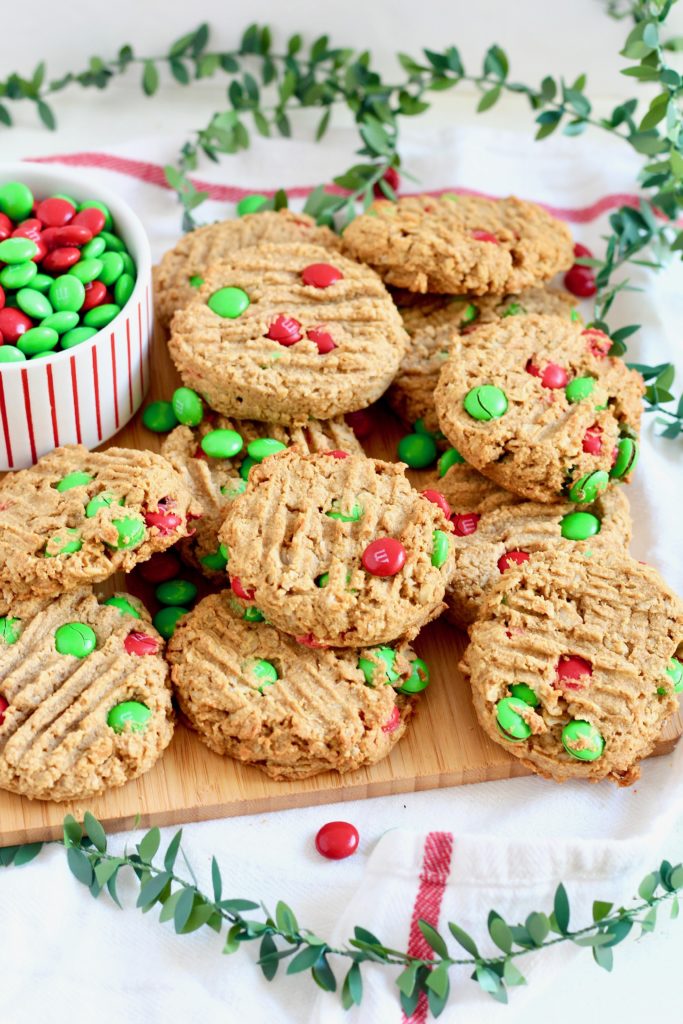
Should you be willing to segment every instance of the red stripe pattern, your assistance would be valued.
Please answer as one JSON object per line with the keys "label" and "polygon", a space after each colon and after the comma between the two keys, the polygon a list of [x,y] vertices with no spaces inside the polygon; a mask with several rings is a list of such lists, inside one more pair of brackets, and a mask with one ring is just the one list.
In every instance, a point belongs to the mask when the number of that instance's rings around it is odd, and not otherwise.
{"label": "red stripe pattern", "polygon": [[102,441],[102,429],[100,403],[99,382],[97,355],[97,350],[94,346],[92,349],[92,359],[93,379],[97,430],[98,440]]}
{"label": "red stripe pattern", "polygon": [[116,349],[116,339],[113,331],[110,338],[111,348],[112,382],[112,389],[113,403],[115,418],[115,423],[117,430],[119,427],[119,414],[118,395],[117,372]]}
{"label": "red stripe pattern", "polygon": [[70,359],[73,406],[76,434],[77,441],[80,445],[82,441],[80,411],[77,373],[76,366],[76,358],[74,354]]}
{"label": "red stripe pattern", "polygon": [[7,463],[9,468],[13,468],[14,464],[7,412],[2,374],[0,374],[0,417],[2,421],[3,432],[5,444]]}
{"label": "red stripe pattern", "polygon": [[32,461],[35,463],[37,458],[31,398],[28,380],[28,371],[22,367],[21,371],[22,385],[26,418],[26,422],[29,440]]}
{"label": "red stripe pattern", "polygon": [[[434,954],[419,929],[419,921],[424,920],[434,927],[438,928],[442,900],[450,871],[453,848],[453,834],[445,832],[429,832],[425,842],[422,867],[419,878],[419,886],[413,909],[409,934],[408,953],[414,957],[429,958]],[[409,1017],[404,1013],[402,1017],[403,1024],[425,1024],[428,1014],[428,1002],[426,996],[422,993],[415,1010]]]}
{"label": "red stripe pattern", "polygon": [[[74,153],[30,158],[29,162],[40,163],[53,163],[70,166],[93,167],[116,172],[159,187],[169,189],[162,165],[96,152]],[[639,203],[637,194],[616,193],[606,195],[584,207],[562,207],[540,203],[549,213],[563,220],[574,223],[587,223],[623,205],[637,207]],[[205,191],[212,200],[235,203],[253,191],[236,186],[216,184],[192,177],[192,182],[198,190]],[[465,188],[442,188],[425,193],[436,196],[449,192],[464,195],[476,195],[492,198],[485,193]],[[304,185],[286,189],[289,198],[302,198],[307,196],[314,186]],[[330,185],[327,190],[339,194],[347,194],[345,190]],[[275,190],[261,189],[262,194],[273,197]],[[426,194],[423,192],[401,194]]]}
{"label": "red stripe pattern", "polygon": [[55,448],[59,446],[59,434],[55,396],[54,384],[52,366],[48,363],[46,366],[46,370],[52,428]]}

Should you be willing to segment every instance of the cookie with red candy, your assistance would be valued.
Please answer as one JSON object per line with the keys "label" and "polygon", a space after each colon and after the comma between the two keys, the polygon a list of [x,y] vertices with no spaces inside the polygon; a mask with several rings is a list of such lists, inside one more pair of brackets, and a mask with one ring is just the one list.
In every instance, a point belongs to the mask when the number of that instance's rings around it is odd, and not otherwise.
{"label": "cookie with red candy", "polygon": [[232,502],[219,536],[229,551],[229,578],[239,580],[239,590],[266,619],[307,646],[355,647],[389,642],[398,637],[413,638],[421,627],[441,612],[445,590],[454,569],[450,526],[441,506],[411,488],[401,464],[380,462],[358,454],[340,458],[324,453],[304,455],[293,448],[273,455],[251,470],[246,491]]}
{"label": "cookie with red candy", "polygon": [[502,488],[537,502],[552,502],[564,498],[579,504],[592,502],[611,482],[628,480],[636,464],[644,382],[639,372],[629,369],[619,357],[609,355],[612,341],[602,332],[566,318],[541,314],[507,318],[478,330],[472,341],[456,339],[441,374],[434,397],[441,430],[467,461]]}
{"label": "cookie with red candy", "polygon": [[677,695],[683,688],[683,605],[657,573],[619,550],[604,547],[596,552],[588,545],[534,553],[522,564],[508,568],[494,584],[482,604],[462,665],[471,685],[474,704],[482,728],[494,740],[538,774],[560,781],[572,778],[594,781],[607,778],[621,785],[631,785],[640,775],[639,761],[651,752],[668,717],[678,706]]}
{"label": "cookie with red candy", "polygon": [[125,593],[98,599],[89,587],[81,587],[55,598],[13,602],[0,620],[0,787],[33,799],[65,800],[80,799],[122,785],[153,767],[172,738],[174,717],[162,640],[141,603]]}
{"label": "cookie with red candy", "polygon": [[192,520],[201,513],[201,507],[167,459],[150,451],[114,448],[92,453],[82,446],[65,446],[43,457],[31,468],[7,475],[0,483],[0,605],[30,597],[50,597],[86,584],[104,580],[117,571],[126,571],[193,533]]}

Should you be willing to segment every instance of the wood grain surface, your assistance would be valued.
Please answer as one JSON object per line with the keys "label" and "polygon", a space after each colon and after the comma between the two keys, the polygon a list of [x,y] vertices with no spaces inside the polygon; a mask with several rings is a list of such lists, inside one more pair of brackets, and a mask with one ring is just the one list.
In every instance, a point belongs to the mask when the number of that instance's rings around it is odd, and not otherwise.
{"label": "wood grain surface", "polygon": [[[179,724],[172,743],[156,766],[146,775],[100,797],[60,804],[30,800],[0,791],[0,846],[56,838],[67,812],[80,820],[87,809],[97,816],[109,832],[132,828],[138,815],[141,827],[160,826],[295,807],[358,799],[528,775],[522,764],[488,739],[478,727],[467,686],[457,666],[466,642],[465,635],[441,619],[424,629],[413,646],[430,667],[432,683],[419,701],[419,710],[409,730],[387,759],[373,766],[342,776],[331,772],[298,782],[274,782],[259,770],[212,753],[186,728]],[[394,459],[396,440],[405,432],[387,411],[375,410],[377,428],[365,445],[368,454]],[[156,336],[149,399],[169,397],[179,381],[166,352],[164,338]],[[111,444],[159,450],[160,438],[144,429],[139,416],[118,434]],[[683,726],[679,712],[668,722],[654,754],[670,753],[681,733]],[[122,580],[111,580],[111,587],[121,588]]]}

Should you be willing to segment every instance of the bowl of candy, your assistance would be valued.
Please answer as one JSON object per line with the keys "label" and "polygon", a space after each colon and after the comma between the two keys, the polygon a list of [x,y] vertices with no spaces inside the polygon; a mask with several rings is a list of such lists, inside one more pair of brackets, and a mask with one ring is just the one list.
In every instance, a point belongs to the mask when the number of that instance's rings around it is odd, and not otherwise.
{"label": "bowl of candy", "polygon": [[25,468],[56,446],[77,442],[92,448],[107,440],[128,422],[140,406],[149,382],[152,323],[151,258],[149,243],[141,222],[131,208],[116,194],[73,173],[26,164],[0,165],[0,470]]}

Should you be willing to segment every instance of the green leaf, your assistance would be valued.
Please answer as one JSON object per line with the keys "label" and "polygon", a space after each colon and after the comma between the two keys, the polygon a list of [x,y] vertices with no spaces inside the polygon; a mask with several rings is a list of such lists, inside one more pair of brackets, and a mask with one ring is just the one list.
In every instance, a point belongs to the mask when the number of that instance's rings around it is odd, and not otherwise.
{"label": "green leaf", "polygon": [[185,64],[180,59],[174,58],[169,61],[170,70],[173,76],[180,84],[187,85],[190,81],[190,75]]}
{"label": "green leaf", "polygon": [[98,820],[87,810],[84,816],[84,827],[87,835],[100,853],[105,853],[107,844],[106,835],[104,829]]}
{"label": "green leaf", "polygon": [[163,872],[151,877],[147,882],[142,885],[136,904],[140,908],[150,907],[155,903],[170,880],[170,874],[167,872]]}
{"label": "green leaf", "polygon": [[613,969],[613,952],[611,948],[600,946],[594,946],[592,952],[593,957],[597,965],[609,972]]}
{"label": "green leaf", "polygon": [[182,934],[188,934],[197,930],[205,925],[212,927],[214,931],[220,932],[221,928],[221,916],[216,914],[212,905],[204,901],[196,899],[189,917],[182,930]]}
{"label": "green leaf", "polygon": [[229,899],[227,900],[221,900],[219,904],[221,908],[229,913],[238,913],[259,908],[260,904],[246,899]]}
{"label": "green leaf", "polygon": [[506,78],[508,72],[509,64],[508,59],[504,51],[499,46],[495,45],[490,47],[485,56],[484,63],[484,75],[492,75],[502,80]]}
{"label": "green leaf", "polygon": [[300,950],[288,965],[286,974],[295,974],[312,968],[317,962],[322,954],[320,946],[306,946]]}
{"label": "green leaf", "polygon": [[298,930],[298,922],[293,912],[289,906],[282,901],[278,901],[276,908],[275,917],[278,929],[287,935],[294,935]]}
{"label": "green leaf", "polygon": [[329,123],[331,115],[331,108],[328,108],[323,115],[317,127],[315,137],[316,141],[320,141],[326,133]]}
{"label": "green leaf", "polygon": [[592,910],[593,916],[593,921],[597,923],[609,914],[613,907],[613,904],[602,901],[594,901]]}
{"label": "green leaf", "polygon": [[669,877],[670,884],[674,890],[677,890],[683,888],[683,865],[679,865],[674,868]]}
{"label": "green leaf", "polygon": [[67,851],[67,862],[70,870],[76,879],[84,885],[89,886],[92,884],[93,876],[93,871],[90,860],[83,851],[75,847],[69,847]]}
{"label": "green leaf", "polygon": [[482,964],[477,964],[475,971],[476,979],[482,989],[486,992],[494,996],[499,993],[501,986],[501,980],[495,972],[489,967]]}
{"label": "green leaf", "polygon": [[496,946],[505,953],[511,953],[513,942],[512,934],[509,927],[501,916],[492,911],[489,915],[488,924],[489,933]]}
{"label": "green leaf", "polygon": [[517,968],[512,960],[507,959],[504,965],[503,976],[506,983],[511,986],[517,986],[526,984],[526,979]]}
{"label": "green leaf", "polygon": [[336,991],[336,978],[324,954],[312,969],[311,973],[317,985],[325,991],[332,992]]}
{"label": "green leaf", "polygon": [[550,929],[550,925],[546,915],[538,912],[532,912],[527,918],[525,924],[527,930],[532,940],[536,946],[541,946],[549,933]]}
{"label": "green leaf", "polygon": [[426,988],[429,1011],[433,1017],[438,1018],[446,1007],[450,992],[450,983],[448,977],[446,979],[447,983],[445,991],[442,995],[437,994],[432,988]]}
{"label": "green leaf", "polygon": [[445,958],[449,956],[448,948],[443,938],[437,930],[430,924],[422,919],[418,920],[418,926],[423,936],[432,950],[440,957]]}
{"label": "green leaf", "polygon": [[570,910],[568,897],[564,886],[561,882],[557,888],[555,893],[553,910],[556,922],[559,929],[562,934],[566,934],[569,928]]}
{"label": "green leaf", "polygon": [[12,125],[12,120],[11,115],[8,109],[4,104],[0,103],[0,122],[8,127]]}
{"label": "green leaf", "polygon": [[278,966],[278,960],[271,955],[277,952],[277,948],[271,934],[265,934],[261,941],[259,962],[262,972],[268,981],[272,981],[277,972]]}
{"label": "green leaf", "polygon": [[147,863],[151,863],[159,848],[160,844],[160,830],[156,827],[149,830],[138,845],[138,852],[142,860]]}
{"label": "green leaf", "polygon": [[193,909],[196,892],[192,887],[188,887],[181,890],[181,894],[176,903],[173,918],[176,933],[181,933],[187,922]]}
{"label": "green leaf", "polygon": [[223,950],[223,954],[231,954],[237,951],[240,945],[240,938],[238,938],[242,930],[242,926],[239,924],[234,924],[228,931],[225,944]]}
{"label": "green leaf", "polygon": [[448,926],[451,933],[458,943],[469,953],[474,957],[479,957],[477,945],[470,935],[453,922],[449,922]]}
{"label": "green leaf", "polygon": [[145,95],[150,96],[154,95],[158,88],[159,82],[159,78],[158,71],[153,60],[145,60],[143,67],[142,84],[142,88]]}
{"label": "green leaf", "polygon": [[292,36],[291,36],[288,42],[287,51],[290,56],[293,56],[301,50],[303,43],[302,36],[298,33]]}
{"label": "green leaf", "polygon": [[[657,888],[659,883],[659,876],[657,872],[652,872],[643,879],[638,889],[638,895],[645,901],[650,903]],[[661,377],[668,374],[668,368],[658,376],[656,383],[658,386]],[[671,369],[671,379],[673,379],[673,366]],[[661,385],[664,387],[667,385]]]}
{"label": "green leaf", "polygon": [[679,905],[679,900],[677,896],[675,896],[672,901],[671,907],[671,911],[670,915],[671,919],[676,919],[679,915],[680,906]]}
{"label": "green leaf", "polygon": [[341,997],[342,1005],[344,1009],[348,1010],[354,1005],[361,1005],[363,993],[363,985],[360,965],[354,962],[349,969],[345,977],[342,988]]}
{"label": "green leaf", "polygon": [[571,940],[577,945],[583,947],[594,947],[613,944],[611,941],[611,936],[606,932],[599,932],[594,934],[578,937]]}
{"label": "green leaf", "polygon": [[418,968],[420,966],[418,962],[413,962],[397,977],[396,984],[400,991],[408,997],[412,995],[416,985]]}
{"label": "green leaf", "polygon": [[46,127],[50,130],[54,130],[56,127],[56,119],[52,110],[49,105],[39,98],[37,101],[37,109],[41,120]]}
{"label": "green leaf", "polygon": [[329,38],[326,34],[316,39],[312,45],[310,51],[311,59],[314,63],[320,61],[327,53],[329,42]]}
{"label": "green leaf", "polygon": [[182,837],[182,829],[179,829],[170,842],[164,857],[164,865],[167,872],[172,872],[173,870],[178,853]]}
{"label": "green leaf", "polygon": [[41,841],[35,843],[22,845],[17,849],[13,859],[13,863],[15,867],[20,867],[29,863],[38,856],[44,845]]}
{"label": "green leaf", "polygon": [[484,93],[476,108],[478,112],[484,112],[494,106],[501,94],[501,86],[497,86]]}
{"label": "green leaf", "polygon": [[426,981],[426,986],[430,989],[438,996],[442,997],[447,993],[449,986],[449,963],[443,962],[430,971]]}
{"label": "green leaf", "polygon": [[161,924],[174,919],[175,909],[179,900],[186,890],[182,887],[177,889],[172,893],[168,897],[164,902],[160,913],[159,920]]}
{"label": "green leaf", "polygon": [[100,886],[104,887],[117,872],[121,866],[122,862],[117,858],[108,858],[99,862],[94,869],[95,878]]}

